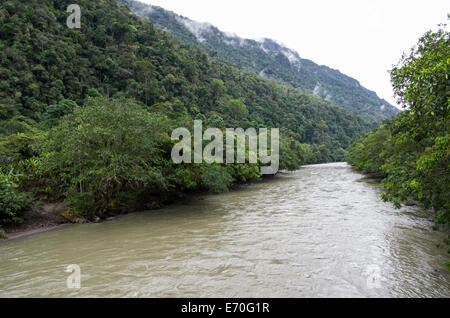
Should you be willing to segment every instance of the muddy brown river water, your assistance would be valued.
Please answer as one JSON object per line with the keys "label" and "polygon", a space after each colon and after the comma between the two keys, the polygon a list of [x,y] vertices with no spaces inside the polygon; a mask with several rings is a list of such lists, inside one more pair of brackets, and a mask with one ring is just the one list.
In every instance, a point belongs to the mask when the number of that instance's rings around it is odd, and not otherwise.
{"label": "muddy brown river water", "polygon": [[[161,210],[126,215],[105,223],[70,226],[20,239],[0,243],[0,297],[302,297],[450,297],[450,274],[443,265],[450,257],[442,243],[448,233],[435,231],[429,214],[416,207],[406,207],[399,211],[390,204],[381,201],[376,183],[366,179],[345,163],[308,166],[295,173],[283,174],[274,179],[254,184],[244,189],[224,194],[196,197],[187,203],[170,206]],[[71,264],[79,265],[81,273],[81,289],[68,289],[66,267]]]}

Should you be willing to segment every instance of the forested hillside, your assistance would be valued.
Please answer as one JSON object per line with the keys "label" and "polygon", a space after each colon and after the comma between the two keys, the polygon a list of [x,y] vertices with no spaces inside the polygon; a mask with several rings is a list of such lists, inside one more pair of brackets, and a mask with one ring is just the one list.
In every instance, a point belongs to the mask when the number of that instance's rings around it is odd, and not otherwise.
{"label": "forested hillside", "polygon": [[449,76],[450,52],[450,33],[443,28],[436,32],[428,32],[420,39],[418,44],[409,54],[405,54],[398,66],[391,71],[391,76],[395,91],[406,110],[391,121],[386,121],[383,126],[373,132],[367,137],[357,141],[353,144],[347,159],[360,170],[384,178],[382,184],[385,191],[383,195],[384,199],[393,202],[399,207],[408,200],[420,202],[427,208],[437,213],[437,221],[444,223],[450,223],[450,116],[449,108],[450,100],[450,80]]}
{"label": "forested hillside", "polygon": [[281,129],[281,169],[295,170],[303,164],[342,160],[346,149],[354,138],[374,127],[373,122],[298,89],[287,86],[281,86],[207,56],[205,51],[180,42],[165,32],[155,28],[151,22],[131,14],[126,6],[118,6],[114,0],[93,1],[81,0],[77,2],[82,8],[81,29],[69,29],[66,25],[68,1],[57,0],[27,1],[10,0],[1,2],[0,15],[0,223],[19,222],[21,213],[33,206],[33,202],[66,201],[70,207],[66,217],[102,215],[112,210],[117,211],[154,206],[196,190],[225,191],[232,184],[260,178],[259,165],[174,165],[169,156],[174,143],[169,136],[175,127],[193,128],[193,119],[202,119],[207,127],[277,127]]}
{"label": "forested hillside", "polygon": [[261,77],[284,82],[296,87],[302,88],[324,99],[350,110],[379,123],[384,119],[388,119],[398,113],[397,109],[384,100],[379,98],[376,93],[362,87],[358,81],[326,66],[321,66],[309,60],[301,58],[298,53],[270,39],[254,40],[244,39],[232,34],[225,33],[210,24],[196,22],[159,7],[146,4],[132,0],[118,0],[118,2],[128,5],[134,13],[148,18],[155,24],[166,30],[185,43],[204,48],[210,56],[219,58],[239,67],[248,69]]}

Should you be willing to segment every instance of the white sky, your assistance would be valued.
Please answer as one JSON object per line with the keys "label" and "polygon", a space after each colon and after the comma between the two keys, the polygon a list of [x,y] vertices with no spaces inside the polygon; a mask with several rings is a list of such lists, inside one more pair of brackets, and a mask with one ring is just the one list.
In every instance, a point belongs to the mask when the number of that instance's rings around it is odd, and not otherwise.
{"label": "white sky", "polygon": [[299,52],[300,56],[311,60],[319,64],[329,66],[357,79],[366,88],[376,91],[379,96],[396,105],[388,72],[399,60],[402,54],[416,44],[420,36],[430,29],[436,30],[439,23],[447,23],[447,13],[450,13],[450,1],[442,0],[311,0],[191,0],[139,0],[144,2],[162,7],[199,22],[209,22],[223,31],[235,33],[240,37],[254,39],[266,37],[276,40]]}

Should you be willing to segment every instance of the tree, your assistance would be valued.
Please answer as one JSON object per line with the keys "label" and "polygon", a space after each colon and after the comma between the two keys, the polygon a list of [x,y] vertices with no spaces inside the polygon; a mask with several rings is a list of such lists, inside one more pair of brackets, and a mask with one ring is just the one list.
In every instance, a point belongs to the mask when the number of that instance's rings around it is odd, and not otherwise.
{"label": "tree", "polygon": [[29,208],[31,202],[30,195],[26,193],[20,191],[17,182],[18,177],[12,169],[6,173],[0,170],[0,225],[9,224],[20,223],[24,220],[21,219],[21,214],[25,209]]}
{"label": "tree", "polygon": [[48,106],[43,114],[44,119],[55,120],[53,119],[58,119],[72,112],[77,106],[76,102],[72,101],[73,100],[63,99],[65,100],[61,100],[58,104]]}
{"label": "tree", "polygon": [[239,120],[244,118],[244,117],[248,116],[248,110],[246,106],[241,100],[236,99],[232,99],[227,103],[226,108],[231,117],[235,120]]}
{"label": "tree", "polygon": [[152,88],[150,85],[150,81],[151,79],[156,77],[157,75],[156,69],[155,67],[151,62],[143,60],[140,60],[135,62],[134,66],[136,74],[137,80],[144,83],[143,84],[144,86],[145,102],[148,106],[149,97],[151,92],[152,92]]}
{"label": "tree", "polygon": [[392,83],[395,92],[404,108],[409,110],[411,122],[411,128],[416,129],[418,134],[424,136],[430,133],[439,133],[443,130],[448,133],[449,126],[444,124],[448,124],[449,116],[449,92],[448,88],[450,84],[449,72],[450,60],[450,33],[440,29],[436,32],[430,31],[420,38],[417,46],[412,49],[409,55],[404,55],[399,64],[391,72]]}
{"label": "tree", "polygon": [[450,182],[450,141],[449,130],[450,126],[449,109],[450,98],[448,88],[450,83],[448,70],[450,62],[450,40],[449,33],[440,28],[437,32],[428,32],[420,38],[417,46],[412,49],[409,55],[403,55],[401,62],[390,72],[395,93],[406,110],[391,121],[387,121],[382,127],[374,131],[368,136],[354,143],[348,155],[348,160],[358,168],[365,172],[373,173],[384,177],[382,184],[385,191],[382,195],[382,199],[393,202],[399,208],[404,201],[413,200],[420,202],[427,208],[437,211],[437,222],[450,223],[450,195],[448,190]]}
{"label": "tree", "polygon": [[218,79],[214,79],[211,84],[213,99],[214,103],[217,104],[220,98],[224,96],[226,92],[226,87],[223,81]]}
{"label": "tree", "polygon": [[75,109],[74,113],[64,118],[58,126],[51,130],[48,137],[41,147],[43,161],[41,166],[43,175],[64,193],[75,210],[86,215],[100,214],[111,209],[117,208],[126,202],[138,201],[150,193],[154,192],[159,193],[165,191],[166,182],[158,167],[158,163],[161,159],[161,150],[166,142],[171,142],[164,138],[163,134],[166,130],[164,117],[150,114],[136,103],[126,100],[109,100],[105,98],[89,99],[85,107]]}
{"label": "tree", "polygon": [[228,172],[226,168],[218,165],[209,165],[205,167],[202,176],[202,180],[205,187],[214,193],[220,193],[228,191],[228,187],[232,182],[232,177]]}
{"label": "tree", "polygon": [[208,127],[215,128],[225,128],[225,123],[222,117],[217,114],[213,114],[207,119],[207,123]]}

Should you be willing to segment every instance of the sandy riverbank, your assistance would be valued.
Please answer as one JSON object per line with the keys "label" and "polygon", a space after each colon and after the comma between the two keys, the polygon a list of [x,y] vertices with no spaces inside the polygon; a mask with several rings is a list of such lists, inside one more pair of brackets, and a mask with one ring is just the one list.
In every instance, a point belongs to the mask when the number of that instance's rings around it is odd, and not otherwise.
{"label": "sandy riverbank", "polygon": [[7,235],[7,239],[1,241],[7,241],[25,237],[36,234],[53,230],[72,223],[61,215],[68,207],[62,203],[54,203],[52,204],[47,204],[43,205],[36,211],[25,214],[24,222],[21,224],[9,227],[5,227],[5,231]]}

